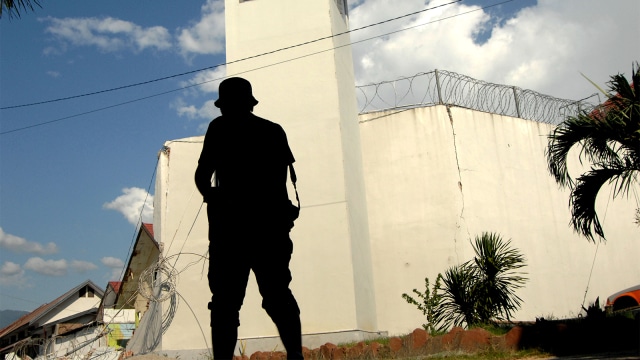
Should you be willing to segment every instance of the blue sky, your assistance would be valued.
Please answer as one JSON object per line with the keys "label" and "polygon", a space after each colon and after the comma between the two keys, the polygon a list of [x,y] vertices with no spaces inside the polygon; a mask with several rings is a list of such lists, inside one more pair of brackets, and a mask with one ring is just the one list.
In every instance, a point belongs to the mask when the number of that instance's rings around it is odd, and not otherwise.
{"label": "blue sky", "polygon": [[[202,135],[209,121],[219,113],[212,105],[219,79],[226,75],[224,66],[125,89],[44,104],[13,108],[7,107],[81,95],[190,72],[224,63],[224,4],[220,0],[175,2],[103,1],[42,1],[43,7],[13,19],[4,16],[0,21],[0,108],[0,149],[0,309],[31,310],[53,299],[88,278],[104,288],[108,280],[117,280],[136,232],[135,224],[145,199],[150,204],[153,196],[146,191],[152,183],[158,152],[166,140]],[[581,72],[603,86],[611,74],[630,72],[632,62],[639,60],[640,2],[633,0],[577,0],[549,1],[516,0],[483,10],[479,9],[502,1],[468,0],[351,34],[353,39],[375,38],[353,47],[356,82],[362,84],[392,79],[435,69],[450,70],[482,80],[518,86],[562,98],[581,99],[596,91],[582,76]],[[352,29],[451,1],[384,0],[349,1]],[[376,36],[464,12],[461,16],[383,37]],[[145,208],[144,220],[150,222],[150,207]]]}

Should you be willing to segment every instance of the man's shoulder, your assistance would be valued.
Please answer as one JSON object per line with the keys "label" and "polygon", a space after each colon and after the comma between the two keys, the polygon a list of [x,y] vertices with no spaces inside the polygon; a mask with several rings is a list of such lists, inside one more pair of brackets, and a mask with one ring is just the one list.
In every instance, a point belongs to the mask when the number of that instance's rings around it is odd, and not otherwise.
{"label": "man's shoulder", "polygon": [[282,131],[283,129],[281,125],[270,120],[260,117],[256,115],[252,115],[253,118],[259,126],[272,130]]}
{"label": "man's shoulder", "polygon": [[218,116],[210,121],[208,126],[209,128],[214,127],[222,126],[224,122],[223,120],[223,116]]}

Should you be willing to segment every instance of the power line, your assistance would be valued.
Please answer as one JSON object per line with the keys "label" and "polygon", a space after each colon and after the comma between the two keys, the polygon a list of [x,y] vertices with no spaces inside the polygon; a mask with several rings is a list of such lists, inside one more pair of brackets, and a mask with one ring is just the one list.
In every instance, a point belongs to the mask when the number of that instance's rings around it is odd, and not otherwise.
{"label": "power line", "polygon": [[439,5],[434,7],[428,8],[386,20],[354,29],[309,41],[263,53],[228,62],[214,65],[196,70],[181,73],[151,80],[122,86],[93,92],[77,95],[43,101],[4,107],[0,107],[1,110],[32,106],[67,100],[120,90],[124,89],[148,84],[160,81],[204,71],[227,65],[260,57],[302,46],[343,35],[356,31],[393,21],[420,13],[435,9],[462,1],[463,0],[456,0],[449,3]]}
{"label": "power line", "polygon": [[[381,37],[391,35],[434,23],[439,22],[489,8],[498,6],[515,0],[507,0],[502,2],[446,17],[420,24],[394,31],[378,35],[341,45],[281,61],[266,65],[223,77],[217,78],[186,86],[123,102],[76,114],[14,129],[0,132],[0,136],[33,128],[54,123],[89,114],[137,102],[198,86],[223,79],[230,76],[237,76],[246,73],[267,68],[285,63],[320,54],[326,52],[364,42],[372,40]],[[251,57],[244,59],[250,59]]]}
{"label": "power line", "polygon": [[89,96],[101,94],[149,84],[161,81],[192,74],[248,60],[303,46],[351,33],[357,31],[376,26],[428,11],[453,4],[463,0],[456,0],[451,2],[428,8],[368,25],[358,28],[304,42],[255,55],[228,62],[222,63],[199,69],[172,75],[141,82],[121,86],[87,93],[48,100],[23,104],[1,107],[0,110],[4,110],[38,105],[74,99]]}

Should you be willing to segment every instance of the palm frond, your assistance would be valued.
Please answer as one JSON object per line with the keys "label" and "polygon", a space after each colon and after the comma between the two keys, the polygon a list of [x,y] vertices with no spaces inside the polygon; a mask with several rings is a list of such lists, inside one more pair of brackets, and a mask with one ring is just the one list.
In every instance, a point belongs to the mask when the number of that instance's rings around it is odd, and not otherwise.
{"label": "palm frond", "polygon": [[622,168],[592,168],[590,171],[580,176],[577,180],[577,184],[571,194],[570,203],[572,210],[572,215],[571,224],[575,230],[583,235],[590,241],[595,242],[593,233],[599,236],[602,240],[606,240],[604,233],[595,208],[597,194],[605,183],[610,182],[615,183],[616,179],[624,178],[623,183],[628,184],[632,175],[629,170]]}
{"label": "palm frond", "polygon": [[584,74],[581,71],[580,73],[581,75],[595,87],[603,94],[608,97],[610,97],[610,94],[589,78]]}
{"label": "palm frond", "polygon": [[10,18],[14,17],[21,18],[21,11],[29,9],[29,10],[34,11],[35,9],[34,5],[40,7],[41,7],[40,0],[2,0],[0,7],[0,18],[2,17],[3,13],[8,12]]}
{"label": "palm frond", "polygon": [[515,294],[515,290],[521,288],[527,279],[515,270],[526,266],[524,256],[511,246],[511,240],[504,241],[499,234],[486,232],[477,237],[472,245],[476,255],[474,260],[478,274],[476,276],[479,280],[475,285],[474,291],[477,297],[483,300],[477,303],[480,308],[476,309],[483,323],[494,319],[509,319],[514,311],[520,307],[521,299]]}
{"label": "palm frond", "polygon": [[453,326],[473,325],[477,317],[475,313],[475,300],[471,292],[474,282],[473,273],[470,269],[469,262],[464,264],[452,267],[446,270],[442,278],[442,296],[440,306],[438,307],[437,316],[442,322],[445,328]]}
{"label": "palm frond", "polygon": [[[609,181],[614,185],[614,197],[629,192],[633,183],[637,183],[640,164],[640,67],[637,61],[632,68],[632,84],[621,74],[612,76],[609,82],[608,100],[591,113],[583,113],[568,118],[556,127],[548,139],[549,143],[545,153],[549,172],[560,186],[572,188],[570,203],[572,214],[571,224],[576,231],[587,237],[589,241],[595,241],[594,234],[604,240],[604,234],[595,209],[595,199],[603,184]],[[575,147],[580,149],[578,159],[581,163],[587,160],[591,165],[591,170],[573,180],[568,171],[569,152]]]}

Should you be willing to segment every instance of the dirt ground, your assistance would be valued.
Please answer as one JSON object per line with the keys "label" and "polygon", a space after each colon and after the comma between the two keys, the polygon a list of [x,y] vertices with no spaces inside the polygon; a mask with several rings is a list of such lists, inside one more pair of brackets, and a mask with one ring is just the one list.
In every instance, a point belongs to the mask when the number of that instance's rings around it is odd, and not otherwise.
{"label": "dirt ground", "polygon": [[129,357],[125,360],[177,360],[177,359],[164,356],[156,354],[146,354],[144,355],[139,355],[131,357]]}

